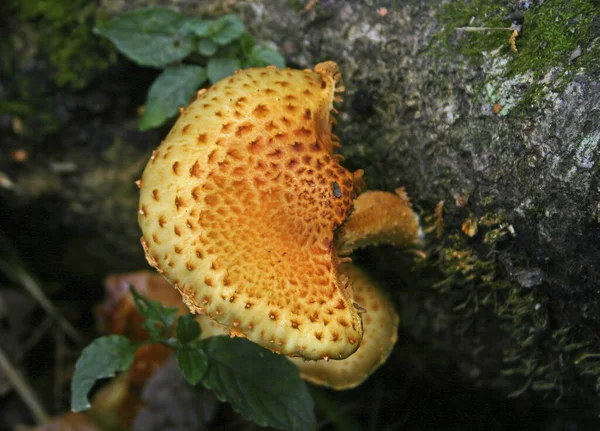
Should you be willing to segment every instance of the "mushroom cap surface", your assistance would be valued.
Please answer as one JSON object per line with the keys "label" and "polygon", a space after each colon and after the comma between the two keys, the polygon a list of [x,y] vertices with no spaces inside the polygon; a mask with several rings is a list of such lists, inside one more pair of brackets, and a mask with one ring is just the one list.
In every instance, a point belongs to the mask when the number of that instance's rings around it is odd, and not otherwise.
{"label": "mushroom cap surface", "polygon": [[192,312],[203,313],[229,329],[232,335],[245,337],[275,352],[312,359],[343,359],[358,349],[362,335],[362,323],[346,285],[348,281],[338,273],[339,260],[333,245],[334,230],[350,215],[354,193],[354,175],[339,165],[333,151],[339,144],[331,133],[333,101],[342,89],[337,64],[327,61],[316,66],[314,72],[269,67],[242,70],[202,92],[183,112],[171,131],[152,156],[142,176],[138,221],[143,233],[142,242],[148,261],[180,291],[184,302]]}
{"label": "mushroom cap surface", "polygon": [[351,389],[359,385],[378,369],[388,358],[397,340],[397,329],[399,322],[399,317],[392,303],[388,297],[364,271],[351,264],[343,264],[340,268],[341,272],[349,277],[352,286],[354,299],[364,307],[367,312],[362,315],[364,333],[359,349],[351,356],[341,361],[305,361],[299,358],[290,358],[299,367],[302,378],[315,384],[339,390]]}

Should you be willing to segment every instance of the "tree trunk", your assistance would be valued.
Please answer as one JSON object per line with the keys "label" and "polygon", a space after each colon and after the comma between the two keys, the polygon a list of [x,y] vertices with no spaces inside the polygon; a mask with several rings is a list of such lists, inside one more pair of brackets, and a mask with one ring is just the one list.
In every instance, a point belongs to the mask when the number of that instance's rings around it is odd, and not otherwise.
{"label": "tree trunk", "polygon": [[[347,169],[364,169],[368,188],[389,190],[404,186],[428,229],[425,257],[412,257],[386,246],[362,251],[356,259],[396,294],[402,317],[401,339],[393,360],[407,373],[425,369],[429,375],[444,379],[439,367],[457,369],[461,380],[534,403],[539,399],[597,408],[596,387],[600,382],[596,329],[600,326],[600,181],[598,165],[600,137],[600,20],[600,7],[592,1],[528,2],[461,1],[442,4],[427,1],[387,2],[322,0],[309,11],[302,11],[303,1],[223,2],[218,6],[240,14],[252,35],[279,47],[291,67],[306,68],[326,59],[339,63],[346,89],[335,132],[340,138]],[[3,120],[2,128],[14,130],[3,145],[4,155],[23,148],[30,157],[24,163],[7,156],[0,159],[0,171],[6,174],[1,205],[11,218],[3,228],[28,258],[31,267],[48,279],[58,278],[96,283],[108,272],[145,268],[136,222],[137,194],[134,182],[166,130],[137,133],[135,107],[141,104],[154,73],[124,65],[105,73],[81,92],[53,93],[68,117],[56,132],[38,140],[35,131],[15,132],[14,116]],[[171,3],[186,15],[204,13],[211,2]],[[114,14],[146,3],[103,1],[102,9]],[[483,31],[481,27],[512,27],[519,29],[514,53],[509,42],[512,30]]]}

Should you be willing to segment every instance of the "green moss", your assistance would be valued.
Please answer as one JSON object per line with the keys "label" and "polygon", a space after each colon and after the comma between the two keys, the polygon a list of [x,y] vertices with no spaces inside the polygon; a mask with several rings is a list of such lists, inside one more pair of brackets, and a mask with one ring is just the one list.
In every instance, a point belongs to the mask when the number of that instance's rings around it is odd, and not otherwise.
{"label": "green moss", "polygon": [[302,4],[300,0],[288,0],[288,5],[292,10],[296,11],[300,11],[304,9],[304,5]]}
{"label": "green moss", "polygon": [[[519,77],[532,71],[532,80],[516,105],[521,109],[534,104],[544,96],[550,87],[553,91],[562,91],[575,76],[575,71],[583,68],[593,73],[600,72],[600,43],[592,43],[598,37],[595,18],[600,16],[600,3],[596,0],[549,0],[522,10],[517,2],[486,0],[460,0],[446,4],[439,9],[437,18],[444,27],[434,36],[431,46],[431,53],[441,62],[455,62],[457,53],[475,65],[484,62],[484,53],[494,52],[496,56],[503,56],[508,60],[494,76],[490,77],[494,83],[514,81],[515,86],[525,84],[519,81]],[[511,32],[504,30],[496,30],[484,32],[469,32],[457,31],[458,27],[512,27],[512,16],[518,16],[522,11],[522,29],[516,40],[518,53],[513,53],[508,42]],[[554,68],[558,68],[560,72],[551,81],[540,84],[540,80]],[[574,59],[570,56],[580,48],[582,53]],[[508,104],[502,100],[487,100],[491,103],[500,102],[503,106]]]}
{"label": "green moss", "polygon": [[[523,36],[518,39],[519,52],[507,65],[506,73],[509,77],[533,71],[534,83],[528,87],[518,104],[521,110],[538,102],[548,91],[550,85],[553,91],[560,92],[575,78],[577,70],[584,68],[590,73],[600,72],[600,44],[591,44],[594,37],[593,19],[600,15],[600,2],[592,0],[548,0],[541,5],[525,12],[523,27]],[[560,73],[548,84],[539,84],[540,80],[554,67],[559,67]],[[581,53],[578,57],[571,59],[571,54],[581,48]]]}
{"label": "green moss", "polygon": [[[9,115],[24,123],[23,132],[26,136],[39,139],[60,129],[66,119],[63,105],[56,100],[57,86],[70,89],[80,89],[89,84],[96,74],[106,68],[117,57],[109,43],[93,34],[97,11],[97,2],[82,0],[10,0],[0,4],[0,24],[5,30],[5,43],[0,45],[0,67],[6,75],[4,100],[0,102],[0,115]],[[58,101],[63,101],[69,96],[60,89],[62,95]]]}
{"label": "green moss", "polygon": [[441,30],[434,36],[431,47],[438,60],[453,61],[457,52],[472,60],[482,59],[482,53],[496,49],[504,45],[509,49],[507,43],[510,33],[506,31],[470,32],[456,30],[463,27],[510,27],[511,23],[508,17],[509,11],[505,1],[489,0],[461,0],[446,3],[438,9],[437,18],[442,25]]}
{"label": "green moss", "polygon": [[82,88],[91,80],[98,71],[106,68],[115,57],[109,44],[93,34],[97,11],[97,3],[84,0],[11,0],[9,4],[19,20],[33,24],[39,34],[40,50],[47,55],[56,70],[55,81],[59,86],[69,86],[75,88]]}
{"label": "green moss", "polygon": [[[600,71],[600,62],[597,61],[600,53],[600,46],[588,49],[594,36],[593,19],[600,14],[600,2],[593,0],[547,0],[542,4],[526,11],[524,15],[522,36],[517,39],[517,44],[519,52],[508,65],[507,71],[512,75],[532,70],[538,77],[543,75],[555,66],[570,69],[590,66],[596,71]],[[580,46],[583,53],[573,61],[569,61],[571,54]]]}
{"label": "green moss", "polygon": [[[444,322],[453,335],[447,337],[452,352],[461,349],[463,368],[466,375],[482,384],[496,386],[509,397],[516,397],[527,391],[539,392],[555,400],[560,399],[567,388],[581,385],[600,386],[600,362],[593,345],[585,340],[592,339],[566,321],[552,319],[552,312],[543,290],[521,285],[506,275],[502,269],[500,246],[505,245],[510,232],[505,228],[506,222],[502,212],[494,212],[479,218],[480,232],[474,239],[469,239],[456,228],[449,228],[441,238],[431,238],[427,259],[420,262],[416,274],[439,273],[439,279],[431,285],[436,294],[436,303],[444,306],[436,309],[436,322]],[[527,271],[527,258],[520,261],[512,260],[516,271]],[[480,240],[495,235],[502,231],[502,237],[483,245]]]}

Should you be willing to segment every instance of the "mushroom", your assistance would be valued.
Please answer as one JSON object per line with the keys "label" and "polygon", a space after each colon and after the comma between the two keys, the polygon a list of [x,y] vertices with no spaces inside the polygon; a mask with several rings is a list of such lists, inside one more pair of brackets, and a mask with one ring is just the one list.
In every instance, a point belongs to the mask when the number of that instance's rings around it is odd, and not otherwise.
{"label": "mushroom", "polygon": [[[314,384],[331,388],[337,390],[344,390],[351,389],[359,385],[377,370],[388,358],[397,340],[397,330],[400,319],[388,295],[361,269],[350,263],[340,264],[340,272],[349,278],[354,300],[367,310],[362,316],[364,333],[359,349],[350,357],[337,361],[310,361],[300,358],[289,358],[299,368],[302,378]],[[196,318],[202,328],[201,339],[222,335],[227,335],[227,329],[204,315],[198,314]]]}
{"label": "mushroom", "polygon": [[[352,356],[340,361],[306,361],[299,358],[290,358],[298,367],[303,378],[313,383],[339,390],[355,388],[377,370],[387,359],[397,339],[396,335],[399,318],[388,297],[364,271],[349,263],[340,264],[340,273],[347,277],[351,286],[353,300],[360,304],[366,311],[362,316],[364,333],[360,347]],[[181,301],[181,297],[162,276],[145,271],[111,276],[106,279],[107,298],[98,310],[99,321],[105,330],[112,334],[125,334],[132,339],[142,341],[147,340],[147,334],[141,325],[144,319],[137,310],[127,285],[132,283],[142,295],[151,300],[158,300],[171,307],[178,307],[181,313],[188,309]],[[138,351],[132,367],[127,374],[126,387],[132,387],[134,391],[142,387],[147,378],[167,359],[170,349],[163,350],[164,346],[155,344],[147,344]],[[195,316],[202,328],[201,339],[229,334],[229,329],[200,313]],[[125,412],[132,411],[131,402],[135,401],[132,396],[126,395],[128,409],[118,409],[119,416],[125,423],[132,418]],[[95,398],[94,406],[101,405],[105,408],[107,403],[103,401],[105,396]],[[128,394],[132,389],[123,390]],[[114,386],[120,388],[121,384]],[[109,400],[114,396],[108,396]]]}
{"label": "mushroom", "polygon": [[363,337],[359,349],[351,356],[341,361],[305,361],[299,358],[290,358],[298,367],[303,378],[315,384],[339,390],[351,389],[359,385],[373,373],[387,360],[397,339],[397,329],[399,322],[399,317],[387,295],[368,276],[364,271],[351,264],[342,264],[340,268],[341,272],[350,278],[354,300],[367,310],[363,316]]}
{"label": "mushroom", "polygon": [[360,345],[363,330],[359,312],[347,287],[348,281],[338,270],[340,259],[333,242],[334,232],[350,214],[354,197],[361,182],[362,171],[351,173],[340,165],[341,156],[332,153],[341,144],[331,132],[333,104],[343,90],[337,65],[332,62],[317,64],[315,71],[268,68],[245,69],[203,91],[182,113],[172,130],[151,157],[140,182],[139,222],[143,235],[141,240],[148,262],[169,280],[192,312],[203,313],[229,329],[231,335],[245,337],[275,352],[311,359],[342,359],[351,355]]}
{"label": "mushroom", "polygon": [[414,249],[422,243],[424,234],[420,226],[419,216],[412,209],[407,194],[403,188],[399,188],[393,193],[378,191],[367,191],[361,194],[354,202],[354,209],[351,215],[336,233],[335,240],[335,247],[341,254],[346,255],[359,248],[381,244],[388,244],[407,249]]}

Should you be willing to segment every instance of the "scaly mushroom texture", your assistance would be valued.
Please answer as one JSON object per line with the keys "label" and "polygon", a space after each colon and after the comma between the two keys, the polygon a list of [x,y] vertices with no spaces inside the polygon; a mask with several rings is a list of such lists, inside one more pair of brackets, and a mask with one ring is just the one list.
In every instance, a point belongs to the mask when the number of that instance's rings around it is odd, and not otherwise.
{"label": "scaly mushroom texture", "polygon": [[139,223],[143,233],[142,242],[148,261],[178,289],[190,311],[205,314],[230,330],[231,335],[242,336],[276,352],[311,359],[343,359],[352,354],[361,343],[362,322],[347,287],[347,277],[340,277],[338,266],[340,261],[333,246],[334,231],[350,215],[355,189],[363,172],[351,173],[338,164],[339,157],[332,153],[340,144],[331,132],[333,103],[343,89],[336,63],[326,62],[316,66],[315,71],[266,68],[245,69],[205,90],[185,109],[167,137],[153,154],[140,181]]}
{"label": "scaly mushroom texture", "polygon": [[339,390],[351,389],[359,385],[378,369],[388,358],[397,340],[397,330],[399,322],[399,317],[395,310],[394,306],[388,297],[365,272],[350,263],[340,265],[340,271],[350,278],[354,300],[366,309],[366,313],[362,316],[364,332],[360,348],[351,356],[341,361],[305,361],[299,358],[290,358],[299,368],[303,378],[315,384]]}
{"label": "scaly mushroom texture", "polygon": [[[338,361],[308,361],[304,359],[295,357],[290,359],[300,370],[302,378],[316,384],[338,390],[351,389],[359,385],[371,375],[387,360],[397,340],[397,330],[400,319],[388,295],[360,268],[350,263],[342,263],[340,267],[340,272],[349,278],[354,300],[363,306],[366,312],[362,316],[364,333],[359,349],[348,358]],[[227,334],[227,329],[200,313],[196,318],[202,329],[201,339]]]}

